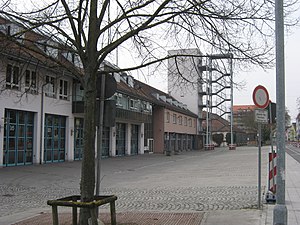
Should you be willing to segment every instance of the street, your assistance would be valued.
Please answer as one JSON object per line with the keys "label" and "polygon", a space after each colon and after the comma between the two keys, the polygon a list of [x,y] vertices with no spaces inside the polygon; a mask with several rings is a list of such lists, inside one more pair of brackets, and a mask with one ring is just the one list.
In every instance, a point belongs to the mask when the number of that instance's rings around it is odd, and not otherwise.
{"label": "street", "polygon": [[296,147],[292,145],[287,145],[286,148],[286,152],[297,161],[300,163],[300,148]]}
{"label": "street", "polygon": [[[226,210],[253,209],[257,208],[257,181],[258,167],[257,163],[258,147],[238,147],[237,150],[228,150],[228,148],[219,148],[209,151],[195,151],[183,152],[179,155],[170,156],[149,154],[134,156],[110,158],[101,160],[101,194],[115,194],[118,198],[116,205],[117,212],[126,211],[145,211],[190,212]],[[47,200],[75,194],[79,194],[80,171],[81,161],[53,164],[36,165],[23,167],[9,167],[0,169],[0,200],[1,204],[0,213],[0,223],[9,217],[20,218],[30,212],[48,212],[51,208],[45,204]],[[267,171],[268,159],[267,155],[270,147],[262,147],[262,192],[267,184]]]}

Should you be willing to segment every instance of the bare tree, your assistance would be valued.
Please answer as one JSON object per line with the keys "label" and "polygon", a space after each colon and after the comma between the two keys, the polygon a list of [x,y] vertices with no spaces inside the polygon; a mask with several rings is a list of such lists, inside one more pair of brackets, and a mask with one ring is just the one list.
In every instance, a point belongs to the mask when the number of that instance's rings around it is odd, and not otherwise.
{"label": "bare tree", "polygon": [[[95,129],[96,75],[100,65],[107,59],[112,56],[117,48],[127,46],[130,50],[135,49],[140,59],[138,64],[124,70],[137,69],[162,60],[161,49],[170,48],[185,48],[193,46],[205,51],[211,51],[219,53],[233,53],[236,59],[242,62],[247,66],[252,63],[265,67],[273,65],[274,7],[274,1],[244,0],[140,0],[69,0],[35,1],[18,9],[16,2],[8,0],[1,0],[0,13],[26,26],[26,32],[33,31],[38,31],[49,38],[49,42],[44,43],[54,48],[63,48],[79,56],[83,68],[76,70],[69,69],[80,80],[84,89],[85,104],[84,109],[84,150],[82,162],[81,187],[81,201],[89,201],[93,200],[95,184]],[[90,216],[88,211],[81,211],[80,224],[87,224],[87,220]],[[286,8],[286,16],[293,9],[293,5],[290,1]],[[295,21],[287,21],[291,26]],[[57,42],[62,44],[56,46]]]}

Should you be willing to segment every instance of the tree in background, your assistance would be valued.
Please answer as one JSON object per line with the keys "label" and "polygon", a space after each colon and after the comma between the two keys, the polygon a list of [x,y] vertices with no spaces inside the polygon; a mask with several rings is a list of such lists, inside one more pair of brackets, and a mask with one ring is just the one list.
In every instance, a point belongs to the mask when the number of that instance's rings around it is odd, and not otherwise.
{"label": "tree in background", "polygon": [[216,143],[219,147],[222,143],[224,139],[224,137],[223,133],[219,133],[217,134],[213,134],[212,137],[213,141],[216,142]]}
{"label": "tree in background", "polygon": [[[231,144],[231,133],[229,132],[227,133],[226,134],[226,138],[225,136],[226,140],[226,141],[228,145]],[[236,144],[237,144],[236,141],[236,134],[237,133],[233,132],[233,143]]]}
{"label": "tree in background", "polygon": [[[70,72],[81,82],[84,92],[84,141],[80,188],[81,196],[81,201],[92,201],[94,196],[95,182],[95,137],[96,125],[95,121],[96,85],[97,72],[100,66],[106,60],[110,61],[115,55],[118,50],[128,49],[131,54],[135,52],[138,60],[127,68],[122,69],[128,71],[144,67],[154,63],[162,63],[165,57],[161,54],[165,49],[199,47],[203,52],[224,53],[232,53],[239,65],[247,67],[252,64],[267,68],[272,66],[274,62],[274,2],[254,0],[227,1],[217,0],[202,1],[194,0],[187,1],[183,0],[105,0],[101,1],[95,0],[83,0],[71,1],[65,0],[35,1],[23,3],[18,1],[6,0],[1,2],[0,9],[1,15],[24,25],[24,30],[16,33],[13,37],[17,39],[23,39],[22,33],[32,31],[39,32],[53,41],[45,44],[54,49],[64,49],[79,57],[82,67]],[[81,210],[80,217],[80,224],[86,224],[90,214],[88,210]],[[293,4],[286,3],[286,15],[290,14]],[[294,24],[286,18],[286,24]],[[55,58],[48,58],[53,61],[60,62]],[[25,42],[19,42],[20,46]]]}

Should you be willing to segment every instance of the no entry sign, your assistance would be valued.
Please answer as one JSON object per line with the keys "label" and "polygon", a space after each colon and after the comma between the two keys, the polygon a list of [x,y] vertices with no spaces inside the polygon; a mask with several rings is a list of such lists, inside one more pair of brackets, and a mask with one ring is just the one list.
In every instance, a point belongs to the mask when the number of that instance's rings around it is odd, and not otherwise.
{"label": "no entry sign", "polygon": [[267,107],[269,104],[269,95],[267,90],[264,86],[260,85],[259,85],[254,89],[252,97],[254,104],[259,108],[263,109]]}

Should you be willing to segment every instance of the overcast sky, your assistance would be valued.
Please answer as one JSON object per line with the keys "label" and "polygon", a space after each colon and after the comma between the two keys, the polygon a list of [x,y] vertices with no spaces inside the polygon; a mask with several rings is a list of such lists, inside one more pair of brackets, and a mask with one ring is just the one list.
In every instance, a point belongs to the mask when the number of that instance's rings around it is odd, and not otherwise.
{"label": "overcast sky", "polygon": [[[285,38],[285,97],[286,95],[285,102],[290,114],[292,123],[294,121],[298,113],[296,101],[297,98],[300,97],[300,62],[299,58],[300,44],[300,29],[298,26],[291,35]],[[251,72],[241,74],[237,79],[246,81],[246,89],[241,91],[235,90],[234,97],[234,104],[253,104],[252,97],[252,93],[254,89],[257,85],[262,85],[266,87],[268,91],[270,96],[270,100],[276,103],[276,74],[274,69],[266,72],[259,70]]]}
{"label": "overcast sky", "polygon": [[[293,29],[293,33],[285,37],[285,89],[286,97],[285,102],[288,109],[291,117],[291,121],[294,122],[296,117],[298,113],[296,100],[300,95],[300,53],[299,55],[300,47],[300,27],[296,27]],[[271,102],[276,102],[276,77],[275,68],[266,72],[258,68],[252,70],[254,71],[241,73],[237,76],[235,76],[235,82],[245,82],[245,88],[242,90],[234,90],[234,105],[254,105],[252,98],[252,93],[254,89],[257,85],[263,85],[268,90]],[[160,89],[163,91],[167,92],[167,81],[166,76],[154,76],[146,77],[142,75],[138,75],[134,77],[139,79],[143,82],[145,82],[156,88]]]}

